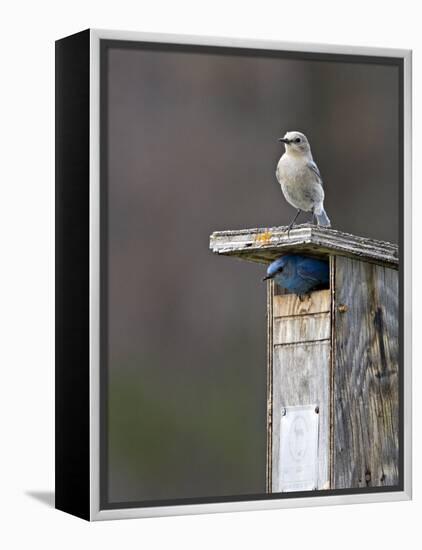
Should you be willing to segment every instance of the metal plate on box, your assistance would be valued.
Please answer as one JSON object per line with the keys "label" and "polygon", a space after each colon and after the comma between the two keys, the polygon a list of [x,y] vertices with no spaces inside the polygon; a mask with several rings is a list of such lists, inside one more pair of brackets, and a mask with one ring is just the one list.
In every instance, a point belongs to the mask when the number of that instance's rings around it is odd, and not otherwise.
{"label": "metal plate on box", "polygon": [[304,406],[286,407],[282,409],[280,433],[279,476],[280,492],[312,490],[317,489],[318,477],[318,439],[319,417],[317,405]]}

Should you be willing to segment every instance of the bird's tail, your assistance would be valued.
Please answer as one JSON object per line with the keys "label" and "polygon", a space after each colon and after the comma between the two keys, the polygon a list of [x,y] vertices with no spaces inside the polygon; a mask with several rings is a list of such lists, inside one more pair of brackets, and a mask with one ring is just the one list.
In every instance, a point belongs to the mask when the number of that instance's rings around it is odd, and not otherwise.
{"label": "bird's tail", "polygon": [[322,208],[320,213],[315,213],[318,225],[324,226],[327,227],[331,227],[331,223],[324,209],[325,208]]}

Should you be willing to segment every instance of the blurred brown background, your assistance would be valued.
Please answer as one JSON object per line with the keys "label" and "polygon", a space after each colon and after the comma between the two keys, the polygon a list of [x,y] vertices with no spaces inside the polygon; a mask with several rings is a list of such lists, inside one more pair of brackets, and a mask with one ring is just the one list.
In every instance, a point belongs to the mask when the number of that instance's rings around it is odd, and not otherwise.
{"label": "blurred brown background", "polygon": [[307,135],[324,180],[327,211],[335,228],[361,235],[398,242],[399,159],[399,73],[398,66],[349,62],[288,59],[269,57],[139,49],[115,46],[108,50],[108,147],[108,200],[109,205],[108,250],[109,260],[108,317],[108,489],[110,502],[254,494],[265,492],[266,332],[264,267],[213,255],[208,248],[209,234],[216,230],[288,224],[295,212],[284,200],[275,178],[275,166],[283,150],[276,140],[288,130],[300,130]]}

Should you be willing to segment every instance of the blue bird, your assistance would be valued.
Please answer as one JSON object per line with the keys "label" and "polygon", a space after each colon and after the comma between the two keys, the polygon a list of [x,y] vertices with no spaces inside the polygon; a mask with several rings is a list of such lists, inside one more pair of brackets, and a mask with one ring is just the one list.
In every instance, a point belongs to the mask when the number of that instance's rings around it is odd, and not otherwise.
{"label": "blue bird", "polygon": [[290,292],[302,296],[308,293],[312,290],[328,286],[329,280],[329,268],[328,261],[320,260],[310,257],[293,254],[287,254],[272,262],[267,269],[267,276],[262,280],[273,279],[280,286]]}

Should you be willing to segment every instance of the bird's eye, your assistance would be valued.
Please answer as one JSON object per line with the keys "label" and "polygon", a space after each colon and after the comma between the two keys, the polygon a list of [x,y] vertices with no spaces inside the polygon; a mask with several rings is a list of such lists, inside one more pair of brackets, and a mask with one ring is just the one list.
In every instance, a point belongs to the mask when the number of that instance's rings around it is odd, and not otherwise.
{"label": "bird's eye", "polygon": [[294,142],[296,143],[300,143],[301,141],[301,140],[299,137],[295,139]]}

